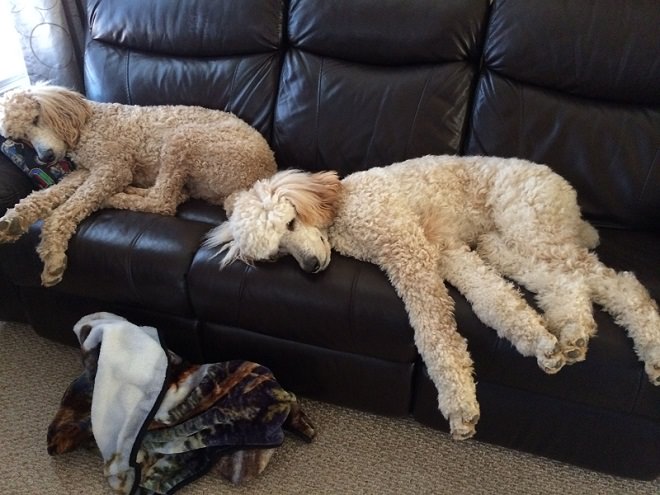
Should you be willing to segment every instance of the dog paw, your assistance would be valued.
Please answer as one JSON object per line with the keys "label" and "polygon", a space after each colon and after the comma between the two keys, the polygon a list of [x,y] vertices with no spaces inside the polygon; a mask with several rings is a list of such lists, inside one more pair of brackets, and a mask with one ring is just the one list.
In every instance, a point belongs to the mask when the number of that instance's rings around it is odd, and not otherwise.
{"label": "dog paw", "polygon": [[132,186],[128,186],[122,191],[128,195],[130,195],[143,197],[147,196],[150,190],[149,188],[144,188]]}
{"label": "dog paw", "polygon": [[63,276],[67,263],[67,259],[66,255],[60,255],[57,264],[50,260],[44,264],[44,268],[41,277],[41,282],[44,287],[50,287],[55,285],[62,281]]}
{"label": "dog paw", "polygon": [[458,409],[448,413],[448,417],[450,428],[450,433],[453,440],[465,440],[471,438],[476,432],[476,425],[480,417],[480,409],[476,398],[470,399],[464,398],[464,402],[461,403]]}
{"label": "dog paw", "polygon": [[21,223],[19,218],[14,216],[9,218],[3,217],[0,221],[0,231],[9,235],[17,235],[22,232],[22,228]]}
{"label": "dog paw", "polygon": [[64,269],[56,269],[52,271],[48,272],[42,272],[41,279],[42,286],[47,287],[51,287],[61,282],[63,277]]}
{"label": "dog paw", "polygon": [[15,217],[9,218],[4,217],[0,219],[0,242],[9,242],[13,241],[17,239],[24,233],[24,229],[21,223],[19,218]]}
{"label": "dog paw", "polygon": [[645,364],[645,370],[648,376],[651,383],[656,386],[660,386],[660,363],[655,363],[649,362]]}
{"label": "dog paw", "polygon": [[478,413],[465,416],[459,413],[460,414],[450,415],[449,419],[451,438],[454,440],[465,440],[470,438],[476,434],[476,425],[480,417]]}
{"label": "dog paw", "polygon": [[543,353],[537,356],[537,362],[540,368],[547,374],[554,374],[561,370],[562,367],[566,364],[566,360],[562,352],[562,348],[558,342],[551,351]]}
{"label": "dog paw", "polygon": [[129,209],[131,206],[131,196],[123,192],[119,192],[105,199],[103,203],[103,208],[124,209]]}
{"label": "dog paw", "polygon": [[562,342],[562,351],[565,358],[567,364],[572,364],[578,362],[584,361],[586,358],[588,339],[586,338],[577,338],[579,339]]}
{"label": "dog paw", "polygon": [[590,336],[595,334],[596,330],[596,325],[592,314],[583,314],[562,323],[559,327],[561,329],[559,337],[559,341],[562,347],[562,351],[568,365],[585,360]]}

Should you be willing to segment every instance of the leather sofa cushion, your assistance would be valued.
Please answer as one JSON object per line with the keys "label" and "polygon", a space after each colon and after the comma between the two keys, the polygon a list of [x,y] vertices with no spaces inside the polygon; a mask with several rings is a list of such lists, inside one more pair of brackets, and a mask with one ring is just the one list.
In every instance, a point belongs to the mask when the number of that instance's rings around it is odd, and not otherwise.
{"label": "leather sofa cushion", "polygon": [[291,3],[288,27],[291,46],[285,54],[275,113],[273,143],[280,168],[292,167],[311,170],[334,169],[343,174],[427,154],[457,153],[462,145],[470,92],[478,67],[477,52],[488,6],[485,0],[438,2],[424,2],[424,8],[413,9],[389,1],[384,9],[382,0],[363,2],[323,2],[302,0]]}
{"label": "leather sofa cushion", "polygon": [[282,23],[283,19],[282,2],[278,0],[242,0],[238,2],[227,0],[186,0],[185,10],[178,2],[164,2],[160,0],[120,1],[101,0],[96,2],[89,12],[91,38],[97,41],[128,49],[143,50],[156,54],[199,57],[215,57],[278,50],[282,40]]}
{"label": "leather sofa cushion", "polygon": [[[610,316],[596,306],[594,311],[598,330],[597,335],[591,339],[585,361],[565,367],[556,375],[547,375],[538,368],[535,358],[521,356],[507,341],[498,338],[494,331],[483,325],[475,316],[466,300],[452,288],[451,293],[456,301],[456,316],[460,332],[467,338],[469,349],[475,362],[476,380],[532,392],[572,402],[660,420],[660,396],[656,387],[651,385],[624,329],[615,324]],[[616,269],[632,271],[649,290],[654,299],[660,300],[660,279],[656,276],[660,241],[660,233],[639,232],[608,229],[601,229],[601,244],[597,250],[601,261]],[[533,297],[526,292],[529,301],[533,303]]]}
{"label": "leather sofa cushion", "polygon": [[[110,303],[149,308],[154,311],[190,317],[191,311],[187,294],[186,275],[203,236],[211,228],[208,224],[171,217],[127,211],[102,210],[95,213],[81,223],[76,234],[70,241],[67,252],[69,262],[62,281],[54,290],[92,298]],[[14,243],[2,245],[1,269],[17,286],[40,287],[40,276],[43,266],[35,251],[42,222],[33,225],[27,233]]]}
{"label": "leather sofa cushion", "polygon": [[545,0],[496,1],[489,25],[488,39],[483,53],[488,69],[508,78],[578,96],[622,103],[660,105],[660,98],[657,83],[660,78],[660,64],[657,59],[657,31],[660,24],[660,11],[656,0],[641,0],[633,2],[622,2],[618,0],[600,0],[596,2],[549,2]]}
{"label": "leather sofa cushion", "polygon": [[259,263],[257,270],[238,261],[219,271],[218,260],[209,249],[203,248],[195,255],[188,278],[190,300],[195,313],[200,320],[267,336],[317,347],[403,363],[414,363],[417,355],[406,313],[402,303],[384,274],[376,266],[347,258],[335,253],[328,269],[318,274],[307,274],[300,270],[293,258],[285,257],[274,263]]}
{"label": "leather sofa cushion", "polygon": [[[657,460],[660,453],[660,395],[657,387],[651,385],[633,349],[633,341],[599,307],[594,308],[599,333],[590,342],[586,361],[565,367],[556,375],[546,375],[537,366],[534,358],[521,356],[505,341],[477,320],[466,301],[452,288],[451,293],[456,301],[456,316],[460,332],[468,338],[469,348],[475,362],[477,392],[482,414],[477,430],[477,439],[614,474],[649,479],[657,478]],[[600,228],[601,244],[597,250],[601,261],[617,269],[633,271],[655,299],[660,299],[660,279],[657,275],[658,247],[660,243],[660,233],[628,231]],[[415,376],[415,393],[412,407],[414,417],[424,424],[447,430],[449,425],[437,409],[437,392],[424,366],[420,365]],[[534,298],[526,292],[530,302]]]}
{"label": "leather sofa cushion", "polygon": [[[278,338],[240,328],[208,323],[203,323],[199,331],[206,362],[215,362],[233,359],[237,356],[265,365],[275,374],[282,385],[306,397],[327,401],[358,409],[390,415],[404,416],[409,415],[413,392],[413,378],[417,361],[397,362],[379,359],[353,352],[344,352],[302,343],[284,338]],[[315,328],[308,328],[312,333]]]}
{"label": "leather sofa cushion", "polygon": [[94,5],[90,13],[89,39],[85,52],[85,84],[87,96],[92,100],[143,105],[171,104],[196,105],[232,112],[258,129],[266,138],[270,138],[275,95],[277,90],[284,17],[282,2],[249,0],[237,2],[226,0],[212,2],[201,0],[187,2],[184,16],[178,2],[119,0],[112,1],[100,0]]}
{"label": "leather sofa cushion", "polygon": [[403,65],[471,60],[478,61],[481,36],[488,4],[487,0],[454,0],[439,2],[435,0],[417,1],[414,9],[396,0],[374,0],[370,1],[338,0],[327,2],[311,0],[293,0],[290,5],[288,35],[291,44],[298,49],[334,58],[370,64]]}
{"label": "leather sofa cushion", "polygon": [[[570,401],[558,400],[543,394],[480,381],[477,384],[477,394],[480,403],[481,415],[475,439],[512,449],[531,453],[614,475],[650,480],[656,480],[658,473],[657,460],[660,456],[660,425],[657,421],[624,413],[615,413],[596,407]],[[418,371],[412,408],[414,418],[424,424],[447,431],[449,426],[437,409],[437,391],[424,369]]]}
{"label": "leather sofa cushion", "polygon": [[[606,1],[596,3],[515,0],[494,2],[491,27],[485,42],[484,69],[477,86],[465,153],[524,158],[547,164],[567,179],[577,189],[579,201],[586,216],[593,221],[610,226],[658,229],[660,220],[660,156],[660,94],[658,87],[660,64],[649,53],[657,52],[654,39],[660,20],[660,9],[651,7],[638,10],[638,4]],[[634,24],[635,29],[620,29],[621,22]]]}

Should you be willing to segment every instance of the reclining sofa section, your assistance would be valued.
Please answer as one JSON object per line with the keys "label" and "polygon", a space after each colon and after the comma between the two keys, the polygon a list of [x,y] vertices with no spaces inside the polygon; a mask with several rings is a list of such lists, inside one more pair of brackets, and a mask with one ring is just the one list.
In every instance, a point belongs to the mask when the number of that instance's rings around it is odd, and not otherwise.
{"label": "reclining sofa section", "polygon": [[[375,0],[270,0],[165,2],[90,0],[87,5],[88,37],[84,52],[84,76],[88,98],[132,104],[193,104],[232,111],[261,131],[274,148],[280,168],[335,169],[344,174],[425,154],[477,154],[520,157],[550,165],[576,187],[585,215],[597,225],[603,239],[597,253],[615,269],[634,271],[656,300],[660,299],[660,94],[659,35],[660,13],[655,0],[609,0],[559,3],[540,0],[421,0],[402,2]],[[110,210],[99,211],[81,224],[68,249],[69,265],[61,284],[47,290],[39,285],[40,262],[35,252],[40,222],[16,243],[0,245],[0,318],[28,322],[44,337],[76,345],[70,328],[82,315],[99,310],[114,312],[140,324],[161,328],[168,346],[189,360],[213,362],[232,358],[256,361],[268,366],[285,388],[304,396],[389,415],[411,414],[426,425],[448,429],[436,406],[436,393],[417,354],[404,306],[378,267],[335,255],[328,270],[318,275],[303,274],[291,259],[252,267],[235,264],[220,272],[211,252],[199,247],[205,232],[225,219],[223,209],[192,200],[171,217]],[[586,360],[549,377],[478,321],[465,300],[453,290],[459,329],[467,338],[475,363],[482,414],[475,438],[615,474],[651,480],[660,474],[660,389],[649,384],[628,338],[609,316],[597,310],[598,337],[593,340]],[[29,192],[29,181],[0,156],[0,197],[3,211]]]}

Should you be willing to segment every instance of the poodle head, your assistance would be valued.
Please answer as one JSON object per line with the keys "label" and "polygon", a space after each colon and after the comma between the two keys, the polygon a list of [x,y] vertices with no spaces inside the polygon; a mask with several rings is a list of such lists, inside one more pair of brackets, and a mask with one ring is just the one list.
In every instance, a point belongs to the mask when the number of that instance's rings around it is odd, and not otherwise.
{"label": "poodle head", "polygon": [[330,261],[330,246],[326,232],[335,217],[341,184],[336,172],[309,173],[297,170],[286,170],[277,173],[270,178],[257,181],[250,189],[233,193],[225,202],[228,220],[208,233],[204,246],[218,249],[217,254],[225,253],[221,268],[237,259],[249,264],[258,261],[273,260],[288,253],[293,256],[304,271],[314,273],[325,269]]}
{"label": "poodle head", "polygon": [[75,146],[80,136],[80,130],[91,114],[91,108],[87,101],[78,93],[62,87],[39,84],[26,88],[22,88],[7,92],[0,99],[0,134],[8,138],[29,143],[35,150],[40,160],[45,163],[55,162],[63,158],[67,151]]}

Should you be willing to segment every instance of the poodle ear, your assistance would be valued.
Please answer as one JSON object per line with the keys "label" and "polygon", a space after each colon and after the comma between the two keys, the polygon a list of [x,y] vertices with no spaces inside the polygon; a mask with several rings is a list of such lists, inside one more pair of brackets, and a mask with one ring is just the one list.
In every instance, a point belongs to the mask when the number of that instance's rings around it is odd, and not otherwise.
{"label": "poodle ear", "polygon": [[303,201],[298,204],[294,203],[297,212],[302,221],[311,224],[326,227],[333,223],[335,217],[337,212],[339,195],[341,190],[341,182],[338,176],[337,172],[331,171],[312,173],[309,177],[309,187],[308,192],[315,197],[315,201]]}
{"label": "poodle ear", "polygon": [[80,93],[59,86],[37,85],[30,88],[29,92],[32,98],[38,103],[40,110],[40,115],[46,126],[53,130],[70,148],[75,146],[80,136],[80,130],[92,114],[91,106]]}
{"label": "poodle ear", "polygon": [[218,256],[220,253],[226,252],[225,256],[220,263],[220,267],[221,269],[230,264],[234,261],[239,258],[240,251],[235,241],[235,238],[232,230],[230,221],[227,221],[210,230],[206,235],[202,246],[209,248],[220,248],[214,253],[212,257]]}
{"label": "poodle ear", "polygon": [[332,224],[336,215],[341,187],[341,181],[335,171],[328,171],[313,173],[304,172],[295,170],[289,173],[280,181],[274,181],[279,195],[289,200],[293,205],[301,221],[307,224],[324,228]]}

